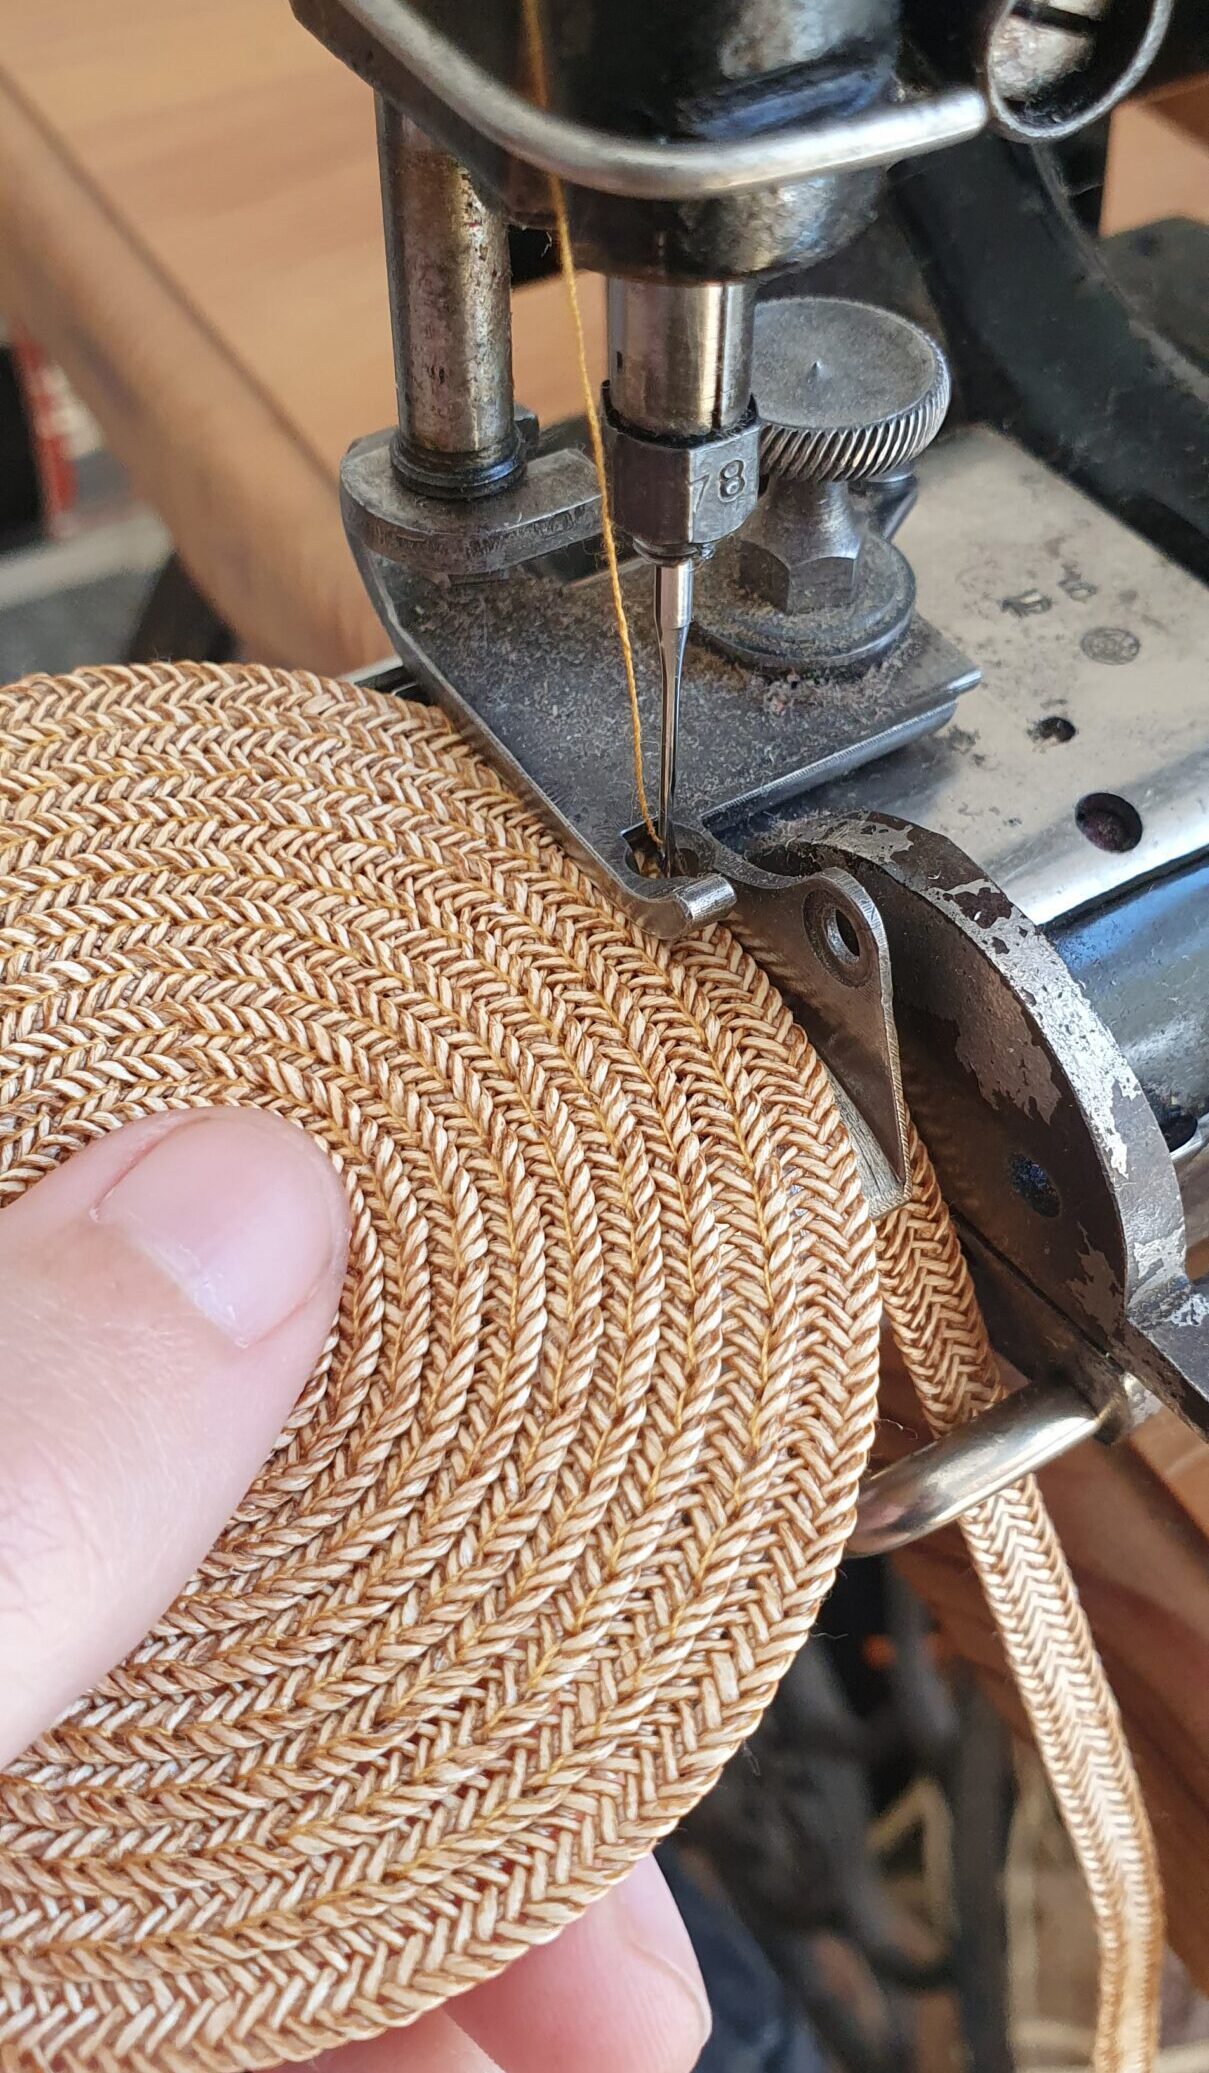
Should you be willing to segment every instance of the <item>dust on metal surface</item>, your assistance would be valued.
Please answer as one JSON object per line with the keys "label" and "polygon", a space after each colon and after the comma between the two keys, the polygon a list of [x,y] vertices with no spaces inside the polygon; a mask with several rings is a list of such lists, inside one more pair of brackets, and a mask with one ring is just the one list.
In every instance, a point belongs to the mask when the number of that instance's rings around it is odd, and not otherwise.
{"label": "dust on metal surface", "polygon": [[[562,835],[649,926],[671,937],[725,910],[731,899],[723,881],[659,880],[641,875],[630,839],[638,820],[628,743],[628,717],[608,592],[599,577],[571,584],[519,569],[507,581],[462,588],[429,583],[369,552],[359,550],[370,593],[400,651],[439,699],[544,811]],[[769,678],[690,639],[681,704],[678,793],[685,851],[691,853],[693,828],[721,829],[752,797],[773,802],[941,721],[974,673],[965,658],[929,624],[917,620],[898,653],[856,680]],[[621,574],[634,648],[650,796],[657,792],[661,675],[650,606],[649,570],[633,563]]]}
{"label": "dust on metal surface", "polygon": [[[966,849],[1032,920],[1047,924],[1209,847],[1209,593],[1113,517],[999,435],[979,427],[945,440],[921,460],[921,495],[900,536],[915,568],[920,609],[979,665],[983,678],[942,731],[816,794],[810,810],[887,812],[935,830]],[[1098,847],[1077,825],[1077,804],[1088,794],[1115,795],[1136,809],[1143,828],[1136,846],[1115,852]]]}

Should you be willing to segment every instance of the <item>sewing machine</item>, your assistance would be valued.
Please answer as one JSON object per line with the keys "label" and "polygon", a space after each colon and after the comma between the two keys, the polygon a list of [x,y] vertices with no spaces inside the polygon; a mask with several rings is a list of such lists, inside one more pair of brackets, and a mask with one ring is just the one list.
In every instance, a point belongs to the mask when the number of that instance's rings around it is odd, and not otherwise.
{"label": "sewing machine", "polygon": [[[1090,1435],[1119,1436],[1161,1401],[1209,1434],[1209,1299],[1186,1276],[1187,1244],[1209,1234],[1209,595],[1205,398],[1191,370],[1130,313],[1072,220],[1044,154],[1108,109],[1147,70],[1168,24],[1165,0],[1066,10],[1031,0],[951,7],[922,0],[550,0],[531,17],[517,0],[292,0],[296,16],[375,89],[398,421],[352,446],[341,475],[345,525],[371,597],[404,665],[542,811],[610,893],[665,939],[725,919],[789,994],[833,1075],[877,1211],[900,1201],[908,1172],[904,1096],[931,1148],[999,1349],[1027,1385],[979,1426],[884,1473],[868,1487],[858,1545],[897,1546]],[[560,190],[576,264],[608,275],[608,376],[601,407],[652,808],[644,818],[602,537],[601,494],[581,428],[541,428],[511,392],[508,225],[555,226]]]}

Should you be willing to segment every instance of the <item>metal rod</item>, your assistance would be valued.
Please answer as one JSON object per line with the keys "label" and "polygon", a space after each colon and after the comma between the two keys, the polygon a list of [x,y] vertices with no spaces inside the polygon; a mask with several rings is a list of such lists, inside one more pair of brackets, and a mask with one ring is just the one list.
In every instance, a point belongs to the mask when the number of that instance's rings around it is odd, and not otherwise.
{"label": "metal rod", "polygon": [[379,159],[399,426],[394,448],[395,464],[413,487],[441,496],[476,496],[500,487],[519,473],[523,458],[514,416],[511,353],[510,271],[506,222],[481,196],[464,168],[394,105],[377,97]]}
{"label": "metal rod", "polygon": [[659,438],[694,439],[730,429],[746,415],[751,401],[754,340],[755,290],[753,283],[658,281],[611,277],[607,291],[608,367],[611,406],[624,421]]}
{"label": "metal rod", "polygon": [[574,122],[538,107],[488,71],[402,0],[342,0],[343,13],[362,27],[426,90],[474,129],[529,164],[595,190],[634,198],[688,200],[740,192],[828,173],[885,165],[963,141],[979,133],[987,123],[986,101],[974,87],[961,86],[869,109],[855,116],[747,138],[702,142],[651,142]]}
{"label": "metal rod", "polygon": [[657,827],[664,871],[669,877],[675,871],[675,834],[674,819],[681,687],[685,649],[692,613],[694,564],[690,557],[670,563],[656,563],[654,571],[654,614],[662,674],[660,794]]}
{"label": "metal rod", "polygon": [[971,1507],[1022,1480],[1102,1430],[1120,1411],[1114,1404],[1092,1405],[1065,1381],[1030,1383],[955,1433],[918,1450],[868,1479],[860,1494],[856,1527],[847,1547],[851,1555],[883,1554],[906,1545],[952,1522]]}

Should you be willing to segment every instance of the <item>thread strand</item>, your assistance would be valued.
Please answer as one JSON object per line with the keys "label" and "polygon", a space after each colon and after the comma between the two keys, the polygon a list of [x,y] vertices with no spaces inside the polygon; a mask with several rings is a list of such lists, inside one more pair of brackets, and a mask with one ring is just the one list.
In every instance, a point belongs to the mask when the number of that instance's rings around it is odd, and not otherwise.
{"label": "thread strand", "polygon": [[[641,818],[656,852],[662,848],[649,804],[644,779],[642,725],[634,655],[621,581],[599,409],[589,366],[578,283],[563,186],[556,174],[548,177],[560,268],[570,312],[579,377],[591,451],[600,495],[602,541],[629,702],[635,787]],[[524,0],[524,14],[534,98],[541,107],[548,102],[548,85],[537,0]]]}

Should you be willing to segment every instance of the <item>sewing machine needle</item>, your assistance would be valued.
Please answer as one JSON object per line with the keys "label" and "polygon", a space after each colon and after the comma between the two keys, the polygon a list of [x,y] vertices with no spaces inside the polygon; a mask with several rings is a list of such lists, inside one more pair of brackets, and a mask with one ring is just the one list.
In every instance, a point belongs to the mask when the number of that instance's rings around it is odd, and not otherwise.
{"label": "sewing machine needle", "polygon": [[654,565],[654,615],[662,672],[660,793],[657,826],[664,871],[670,876],[675,868],[674,816],[681,684],[686,641],[692,614],[694,561],[688,558]]}

